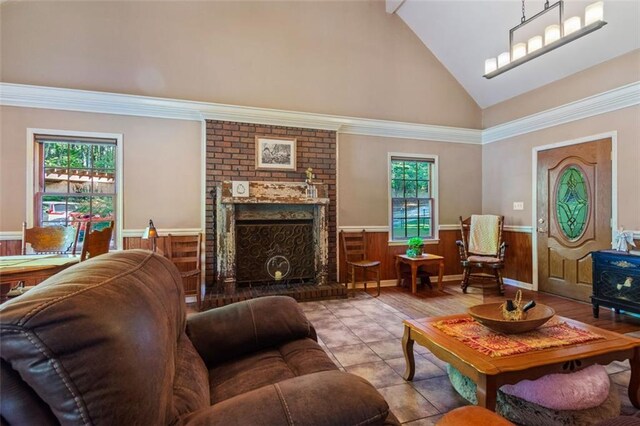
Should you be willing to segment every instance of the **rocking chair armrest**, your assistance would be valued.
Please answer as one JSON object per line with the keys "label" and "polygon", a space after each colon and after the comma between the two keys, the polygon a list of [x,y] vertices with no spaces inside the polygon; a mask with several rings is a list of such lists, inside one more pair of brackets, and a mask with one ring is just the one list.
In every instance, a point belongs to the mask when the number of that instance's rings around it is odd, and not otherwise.
{"label": "rocking chair armrest", "polygon": [[507,243],[503,241],[500,246],[499,248],[498,257],[503,261],[504,261],[506,249],[508,246],[508,244]]}
{"label": "rocking chair armrest", "polygon": [[468,254],[467,253],[466,248],[462,240],[458,240],[457,239],[456,244],[458,247],[459,252],[460,260],[464,261],[465,260],[468,258]]}

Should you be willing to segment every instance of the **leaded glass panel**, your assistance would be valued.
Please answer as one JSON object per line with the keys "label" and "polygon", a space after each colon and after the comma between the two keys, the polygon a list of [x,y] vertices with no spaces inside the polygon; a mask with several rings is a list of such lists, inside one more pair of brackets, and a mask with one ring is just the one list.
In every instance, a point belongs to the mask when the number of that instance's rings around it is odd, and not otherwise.
{"label": "leaded glass panel", "polygon": [[557,221],[561,231],[568,240],[576,240],[582,235],[587,223],[589,207],[589,202],[587,181],[584,175],[580,169],[574,166],[570,166],[563,171],[559,179],[556,196],[556,213]]}

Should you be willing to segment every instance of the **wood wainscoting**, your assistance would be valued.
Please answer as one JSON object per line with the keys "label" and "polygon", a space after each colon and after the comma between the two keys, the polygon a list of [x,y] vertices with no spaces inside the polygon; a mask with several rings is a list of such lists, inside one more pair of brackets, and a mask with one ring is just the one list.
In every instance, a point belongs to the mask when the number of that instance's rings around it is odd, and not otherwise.
{"label": "wood wainscoting", "polygon": [[[504,230],[504,239],[508,245],[505,264],[504,277],[524,283],[532,283],[532,245],[531,234],[527,232],[517,232]],[[406,245],[388,245],[388,232],[367,232],[368,259],[381,260],[381,280],[387,280],[396,279],[394,255],[406,252]],[[439,233],[440,241],[436,244],[429,244],[424,247],[426,252],[439,255],[445,257],[445,275],[462,275],[457,247],[455,241],[460,238],[460,231],[444,230]],[[0,242],[0,256],[19,255],[21,250],[21,240],[6,240]],[[144,240],[139,237],[124,237],[123,242],[123,249],[151,249],[151,240]],[[342,248],[339,244],[340,282],[344,282],[346,267]],[[165,253],[165,237],[158,237],[157,242],[158,253]]]}
{"label": "wood wainscoting", "polygon": [[[504,277],[524,283],[532,283],[532,261],[531,234],[526,232],[505,231],[503,235],[508,247],[506,251]],[[381,260],[381,280],[389,280],[396,279],[395,262],[395,255],[406,253],[407,245],[389,245],[389,232],[367,232],[367,258],[371,260]],[[435,244],[428,244],[423,247],[425,252],[445,257],[445,276],[456,275],[461,275],[462,271],[456,241],[461,238],[459,230],[440,230],[439,235],[439,242]],[[343,249],[339,246],[339,277],[341,283],[345,281],[346,264]],[[437,268],[432,271],[437,276]]]}

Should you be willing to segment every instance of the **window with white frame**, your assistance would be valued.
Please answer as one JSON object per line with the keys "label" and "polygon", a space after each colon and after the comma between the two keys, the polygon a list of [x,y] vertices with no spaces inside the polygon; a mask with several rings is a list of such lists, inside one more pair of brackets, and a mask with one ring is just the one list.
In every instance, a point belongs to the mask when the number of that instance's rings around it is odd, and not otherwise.
{"label": "window with white frame", "polygon": [[406,154],[389,154],[390,236],[392,241],[402,241],[414,237],[420,237],[426,239],[437,239],[437,217],[436,213],[437,193],[437,156]]}
{"label": "window with white frame", "polygon": [[82,137],[45,134],[34,134],[36,153],[34,196],[34,224],[40,226],[71,225],[79,227],[79,247],[82,243],[87,222],[91,222],[91,229],[98,230],[109,225],[111,221],[117,221],[118,158],[117,139]]}

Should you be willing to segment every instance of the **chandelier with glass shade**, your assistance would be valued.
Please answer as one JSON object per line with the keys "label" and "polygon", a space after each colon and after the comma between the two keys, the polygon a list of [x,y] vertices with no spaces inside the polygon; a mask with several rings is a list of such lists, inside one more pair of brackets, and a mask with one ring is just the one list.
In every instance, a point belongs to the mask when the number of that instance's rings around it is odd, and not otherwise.
{"label": "chandelier with glass shade", "polygon": [[[560,0],[551,5],[546,0],[543,10],[530,18],[526,20],[524,0],[522,0],[522,14],[521,23],[510,29],[509,34],[509,51],[502,53],[496,57],[485,60],[485,78],[490,79],[533,59],[601,28],[608,23],[603,20],[604,14],[604,5],[602,0],[586,6],[585,10],[583,27],[580,15],[564,19],[564,1]],[[556,8],[558,12],[558,23],[549,25],[545,28],[543,35],[536,35],[523,42],[514,43],[514,33]]]}

